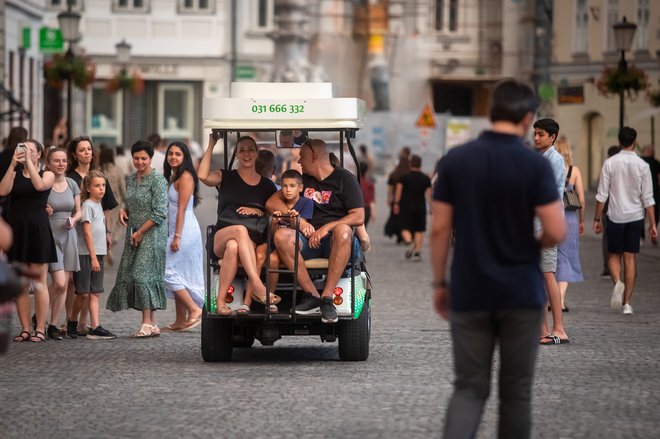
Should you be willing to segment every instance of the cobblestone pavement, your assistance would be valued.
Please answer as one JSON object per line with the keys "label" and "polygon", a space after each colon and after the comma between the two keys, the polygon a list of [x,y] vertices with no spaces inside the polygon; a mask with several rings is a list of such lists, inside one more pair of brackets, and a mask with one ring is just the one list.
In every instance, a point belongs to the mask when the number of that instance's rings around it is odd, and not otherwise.
{"label": "cobblestone pavement", "polygon": [[[231,364],[204,363],[200,356],[200,332],[165,334],[158,339],[134,340],[127,335],[138,327],[139,313],[132,311],[115,314],[102,310],[101,322],[121,337],[111,341],[71,340],[13,344],[8,354],[0,357],[0,438],[97,438],[254,437],[274,438],[297,437],[423,438],[439,436],[452,383],[452,359],[448,325],[431,311],[428,251],[424,251],[422,263],[404,261],[403,249],[380,235],[386,214],[382,207],[371,230],[374,243],[368,261],[374,279],[373,328],[369,361],[356,363],[339,362],[335,343],[323,344],[315,337],[286,338],[271,346],[237,350]],[[599,242],[589,231],[583,239],[583,262],[586,282],[569,287],[566,323],[571,339],[570,345],[541,347],[535,385],[533,438],[655,438],[660,430],[660,349],[658,325],[660,308],[660,248],[645,246],[639,258],[639,278],[633,302],[636,314],[627,317],[609,310],[610,281],[599,278],[601,263]],[[496,385],[486,407],[479,437],[494,438],[497,421]],[[212,222],[215,201],[211,192],[205,190],[203,203],[198,212],[203,224]],[[172,322],[172,308],[158,314],[160,325]],[[111,288],[115,270],[106,272],[106,291]]]}

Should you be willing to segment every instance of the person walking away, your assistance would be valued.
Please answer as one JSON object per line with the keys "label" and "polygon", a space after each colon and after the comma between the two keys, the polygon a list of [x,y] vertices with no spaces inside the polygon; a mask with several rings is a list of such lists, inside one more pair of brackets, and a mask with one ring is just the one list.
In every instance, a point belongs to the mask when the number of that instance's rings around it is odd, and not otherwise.
{"label": "person walking away", "polygon": [[387,203],[390,208],[390,215],[385,225],[384,232],[386,237],[396,236],[397,240],[397,245],[403,241],[399,224],[399,219],[398,214],[394,213],[394,205],[396,186],[401,176],[410,171],[409,148],[405,146],[401,151],[398,164],[388,177],[387,184]]}
{"label": "person walking away", "polygon": [[420,253],[426,228],[426,204],[431,200],[431,181],[428,175],[421,172],[421,157],[413,154],[410,160],[411,171],[401,177],[396,187],[393,210],[399,217],[399,224],[403,240],[410,247],[405,253],[406,260],[414,256],[416,261],[421,261]]}
{"label": "person walking away", "polygon": [[168,241],[164,281],[167,298],[174,298],[176,313],[175,322],[167,326],[162,330],[175,331],[189,330],[201,324],[202,307],[205,299],[202,233],[193,209],[199,202],[199,183],[192,156],[186,144],[179,142],[172,142],[166,152],[166,160],[164,165],[165,177],[169,184],[168,191]]}
{"label": "person walking away", "polygon": [[34,292],[35,310],[34,333],[30,333],[30,301],[27,285],[16,299],[16,307],[21,326],[21,333],[14,338],[14,342],[41,342],[46,340],[45,328],[49,304],[47,285],[47,276],[48,264],[57,261],[57,255],[51,227],[46,209],[47,201],[55,178],[53,173],[49,171],[40,172],[37,167],[43,151],[42,145],[35,140],[29,139],[16,147],[8,168],[0,183],[0,196],[8,196],[11,207],[8,214],[7,220],[13,231],[13,244],[8,254],[10,261],[28,264],[26,269],[36,277],[31,283]]}
{"label": "person walking away", "polygon": [[[603,270],[600,275],[601,277],[610,278],[609,265],[608,267],[609,257],[607,243],[607,231],[606,222],[601,222],[602,226],[602,234],[601,243],[603,266]],[[621,148],[619,145],[613,145],[608,148],[607,153],[608,158],[620,152]],[[606,215],[608,208],[609,201],[606,201],[603,208],[602,215]]]}
{"label": "person walking away", "polygon": [[[609,306],[614,310],[621,311],[626,315],[633,315],[631,300],[637,274],[636,263],[636,254],[639,253],[641,232],[644,227],[644,212],[650,218],[649,237],[653,240],[657,240],[657,231],[655,219],[651,174],[649,166],[635,154],[634,150],[637,133],[633,128],[623,126],[618,135],[621,151],[603,163],[597,193],[593,229],[597,234],[602,232],[602,221],[607,221],[609,268],[614,285]],[[603,205],[610,198],[606,217],[602,218]],[[621,275],[622,259],[625,278]]]}
{"label": "person walking away", "polygon": [[47,203],[47,210],[57,253],[57,262],[49,264],[51,283],[49,287],[50,305],[50,323],[47,329],[47,334],[50,339],[61,340],[63,335],[57,325],[65,304],[68,285],[72,282],[73,273],[80,269],[78,247],[78,235],[76,227],[82,216],[80,196],[80,188],[76,182],[65,176],[67,165],[67,154],[65,149],[56,148],[49,150],[47,161],[47,169],[53,173],[55,177]]}
{"label": "person walking away", "polygon": [[565,183],[565,190],[575,192],[579,198],[582,208],[575,210],[568,209],[565,205],[564,215],[567,228],[567,238],[558,245],[556,277],[560,291],[562,312],[568,312],[569,310],[565,303],[566,292],[569,284],[583,281],[580,259],[580,238],[584,231],[585,204],[584,189],[580,169],[573,164],[570,146],[567,142],[557,142],[556,149],[564,159],[567,175]]}
{"label": "person walking away", "polygon": [[374,182],[369,173],[370,168],[368,162],[359,162],[361,179],[360,180],[360,186],[364,200],[365,216],[364,227],[366,228],[371,221],[375,219],[376,210],[375,197],[375,189]]}
{"label": "person walking away", "polygon": [[115,312],[130,308],[140,311],[142,316],[140,329],[130,335],[139,338],[160,336],[160,330],[155,321],[155,310],[166,309],[166,298],[164,280],[167,238],[167,183],[164,177],[150,166],[154,151],[150,141],[139,140],[133,144],[131,151],[136,172],[127,178],[125,206],[119,213],[119,222],[127,228],[123,251],[114,287],[109,295],[106,308]]}
{"label": "person walking away", "polygon": [[[652,145],[646,145],[642,150],[642,154],[641,158],[649,165],[651,173],[653,196],[655,203],[654,210],[656,229],[660,218],[660,162],[654,156],[654,150]],[[655,245],[657,245],[657,240],[651,242]]]}
{"label": "person walking away", "polygon": [[[97,170],[91,170],[83,181],[82,199],[83,198],[80,233],[78,238],[80,270],[74,274],[74,278],[76,289],[76,296],[74,300],[72,312],[67,323],[67,338],[77,338],[78,316],[83,307],[88,303],[91,326],[86,335],[86,339],[97,340],[113,339],[117,337],[101,326],[99,319],[99,304],[100,294],[104,292],[103,282],[104,272],[104,257],[107,252],[105,217],[101,203],[105,193],[106,177],[103,173]],[[88,296],[87,301],[82,296]]]}
{"label": "person walking away", "polygon": [[[544,318],[541,327],[541,336],[540,343],[544,345],[551,345],[568,343],[569,339],[564,327],[561,306],[561,297],[558,283],[555,275],[557,268],[557,247],[553,246],[548,248],[544,248],[541,253],[541,269],[544,275],[546,291],[553,319],[553,331],[549,332],[548,319]],[[554,176],[555,186],[559,197],[563,194],[566,175],[565,163],[563,157],[553,148],[559,132],[559,124],[551,118],[545,118],[536,121],[533,126],[534,130],[534,142],[536,151],[549,161]],[[540,225],[538,221],[536,231],[540,233]]]}
{"label": "person walking away", "polygon": [[[499,377],[499,414],[498,437],[502,439],[530,438],[532,386],[538,347],[537,335],[546,299],[539,264],[539,248],[554,246],[563,239],[565,232],[561,203],[548,162],[524,146],[523,141],[539,103],[530,87],[515,80],[505,80],[497,85],[493,92],[490,114],[492,128],[473,141],[450,150],[440,164],[437,183],[434,187],[432,208],[431,251],[435,311],[450,321],[455,373],[454,390],[447,409],[443,438],[475,438],[489,390],[495,344],[499,345],[500,360]],[[445,273],[453,228],[456,236],[450,283]],[[543,227],[541,236],[534,235],[534,214],[538,217]]]}

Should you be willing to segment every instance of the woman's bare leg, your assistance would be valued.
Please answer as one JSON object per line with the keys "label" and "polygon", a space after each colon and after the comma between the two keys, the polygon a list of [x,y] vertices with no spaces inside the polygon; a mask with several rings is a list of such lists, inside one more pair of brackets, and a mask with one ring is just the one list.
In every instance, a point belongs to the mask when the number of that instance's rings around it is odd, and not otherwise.
{"label": "woman's bare leg", "polygon": [[33,281],[34,298],[35,304],[36,326],[36,330],[45,333],[45,325],[49,308],[49,296],[47,286],[47,274],[48,264],[30,264],[34,270],[34,271],[39,273],[39,277],[37,281]]}
{"label": "woman's bare leg", "polygon": [[67,286],[70,276],[70,272],[66,272],[62,270],[59,270],[51,273],[52,282],[49,287],[50,309],[51,309],[50,318],[50,324],[57,326],[59,321],[60,316],[64,307],[66,299]]}

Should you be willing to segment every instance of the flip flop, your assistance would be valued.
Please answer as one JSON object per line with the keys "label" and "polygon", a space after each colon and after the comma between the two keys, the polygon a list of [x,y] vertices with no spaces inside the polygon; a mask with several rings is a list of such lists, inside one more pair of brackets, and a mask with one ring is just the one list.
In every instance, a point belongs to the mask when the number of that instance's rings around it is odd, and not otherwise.
{"label": "flip flop", "polygon": [[[271,293],[270,295],[270,299],[271,305],[276,305],[280,303],[281,299],[281,297],[275,294]],[[252,294],[252,299],[256,302],[263,305],[266,305],[266,297],[260,297],[253,295]]]}
{"label": "flip flop", "polygon": [[540,339],[540,344],[543,345],[555,345],[566,344],[570,343],[570,339],[561,339],[560,337],[553,334],[548,334]]}
{"label": "flip flop", "polygon": [[180,330],[182,331],[188,331],[200,325],[201,323],[201,318],[195,318],[197,319],[192,319],[186,322],[186,323],[183,329]]}
{"label": "flip flop", "polygon": [[233,314],[233,310],[229,307],[225,305],[226,306],[217,306],[216,311],[217,314],[223,316],[229,316]]}
{"label": "flip flop", "polygon": [[184,330],[186,328],[186,324],[181,324],[173,323],[166,326],[161,329],[161,332],[175,332]]}
{"label": "flip flop", "polygon": [[236,309],[236,313],[239,314],[247,314],[250,312],[250,308],[249,305],[243,304]]}

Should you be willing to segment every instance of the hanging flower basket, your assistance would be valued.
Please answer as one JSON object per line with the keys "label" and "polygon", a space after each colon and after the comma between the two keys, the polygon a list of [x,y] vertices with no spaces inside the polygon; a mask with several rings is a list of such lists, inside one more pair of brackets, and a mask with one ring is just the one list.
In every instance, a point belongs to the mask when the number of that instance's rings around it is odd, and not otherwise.
{"label": "hanging flower basket", "polygon": [[631,64],[626,71],[622,72],[616,67],[608,67],[604,69],[600,77],[596,82],[596,86],[600,94],[607,97],[620,94],[622,92],[627,94],[629,98],[635,98],[641,92],[648,88],[648,77],[643,70]]}
{"label": "hanging flower basket", "polygon": [[144,81],[138,70],[133,71],[131,75],[124,69],[122,69],[114,76],[106,81],[106,91],[111,94],[115,93],[120,89],[131,92],[134,95],[140,95],[144,90]]}
{"label": "hanging flower basket", "polygon": [[658,81],[658,87],[653,89],[649,89],[647,92],[647,97],[653,107],[660,107],[660,81]]}
{"label": "hanging flower basket", "polygon": [[49,60],[44,63],[44,76],[48,87],[59,89],[63,87],[64,83],[71,78],[73,85],[78,88],[85,89],[94,82],[95,77],[96,67],[89,57],[79,56],[76,55],[69,61],[64,54],[56,54]]}

